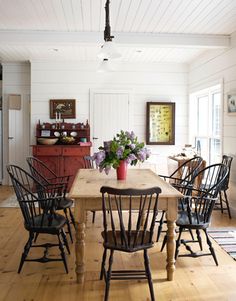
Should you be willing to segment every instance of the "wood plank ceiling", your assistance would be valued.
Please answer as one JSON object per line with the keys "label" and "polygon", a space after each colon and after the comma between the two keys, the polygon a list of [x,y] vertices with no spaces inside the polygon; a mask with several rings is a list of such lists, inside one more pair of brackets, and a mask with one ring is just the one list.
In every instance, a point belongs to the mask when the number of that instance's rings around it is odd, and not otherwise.
{"label": "wood plank ceiling", "polygon": [[[8,39],[2,39],[0,46],[0,59],[4,61],[8,60],[61,59],[69,60],[74,59],[84,61],[97,61],[96,55],[102,43],[102,33],[104,29],[104,8],[105,0],[0,0],[0,34],[9,35]],[[140,35],[140,39],[146,35],[151,38],[153,36],[176,34],[186,37],[186,45],[155,45],[151,43],[143,44],[138,43],[121,45],[117,43],[122,54],[122,61],[139,62],[168,62],[187,63],[207,49],[198,44],[188,46],[188,36],[209,35],[219,37],[223,35],[229,35],[236,31],[236,0],[111,0],[110,9],[110,16],[112,32],[115,36],[114,40],[119,42],[119,38],[126,34],[132,37]],[[17,34],[27,33],[36,35],[46,33],[52,36],[59,32],[61,39],[70,33],[85,34],[98,33],[97,38],[93,43],[66,44],[47,41],[43,43],[35,43],[29,39],[20,43],[15,39],[11,38],[12,33]]]}

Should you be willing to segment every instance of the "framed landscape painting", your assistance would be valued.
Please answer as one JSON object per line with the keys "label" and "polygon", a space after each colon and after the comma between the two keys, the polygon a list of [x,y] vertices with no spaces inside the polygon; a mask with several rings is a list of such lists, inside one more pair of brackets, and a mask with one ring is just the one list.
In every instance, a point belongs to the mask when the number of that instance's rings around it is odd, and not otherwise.
{"label": "framed landscape painting", "polygon": [[63,119],[77,118],[76,117],[76,100],[74,99],[51,99],[50,102],[50,117],[51,119],[55,119],[57,114],[55,113],[60,113],[60,117]]}
{"label": "framed landscape painting", "polygon": [[147,102],[147,115],[146,138],[146,143],[150,145],[171,145],[175,144],[175,103],[169,102]]}

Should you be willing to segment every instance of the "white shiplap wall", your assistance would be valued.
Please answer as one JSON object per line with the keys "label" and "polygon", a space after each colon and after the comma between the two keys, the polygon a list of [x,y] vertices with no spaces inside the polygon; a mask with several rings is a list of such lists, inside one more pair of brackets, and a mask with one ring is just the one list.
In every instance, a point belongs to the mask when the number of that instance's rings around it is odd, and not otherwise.
{"label": "white shiplap wall", "polygon": [[44,122],[49,120],[49,99],[56,98],[75,98],[77,101],[77,122],[83,122],[89,119],[89,93],[90,89],[130,89],[132,93],[133,123],[132,128],[138,136],[140,140],[145,141],[146,120],[146,102],[151,101],[169,101],[176,102],[176,146],[159,146],[153,147],[153,154],[159,154],[158,160],[163,161],[163,157],[169,154],[180,150],[183,145],[187,142],[188,133],[187,126],[188,119],[187,90],[188,70],[186,65],[178,64],[113,64],[114,72],[102,74],[96,72],[97,64],[93,63],[77,62],[58,63],[60,62],[31,62],[31,69],[31,142],[35,143],[34,132],[35,126],[39,119]]}
{"label": "white shiplap wall", "polygon": [[223,120],[223,153],[227,154],[231,154],[235,157],[232,166],[230,181],[230,189],[229,193],[230,197],[230,205],[236,217],[236,116],[228,115],[227,110],[226,101],[228,93],[236,92],[236,51],[235,34],[232,37],[232,44],[235,46],[225,51],[215,51],[202,56],[190,66],[189,79],[189,87],[190,93],[195,92],[204,88],[223,82],[224,107]]}

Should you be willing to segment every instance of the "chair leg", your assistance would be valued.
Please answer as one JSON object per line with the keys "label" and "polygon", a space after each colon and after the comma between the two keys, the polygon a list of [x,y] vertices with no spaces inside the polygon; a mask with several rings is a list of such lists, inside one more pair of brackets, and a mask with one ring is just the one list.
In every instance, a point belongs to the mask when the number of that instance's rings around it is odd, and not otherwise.
{"label": "chair leg", "polygon": [[189,232],[191,236],[192,240],[194,240],[194,236],[192,230],[193,229],[189,229]]}
{"label": "chair leg", "polygon": [[161,248],[161,252],[162,252],[167,242],[167,233],[164,237],[163,242]]}
{"label": "chair leg", "polygon": [[176,239],[176,244],[175,257],[175,261],[177,259],[179,251],[179,248],[181,244],[181,237],[183,230],[183,228],[181,227],[179,227],[179,233],[177,241]]}
{"label": "chair leg", "polygon": [[75,221],[74,216],[72,212],[71,208],[69,208],[69,212],[72,224],[73,224],[73,225],[75,229]]}
{"label": "chair leg", "polygon": [[61,252],[62,261],[63,261],[66,272],[68,275],[68,268],[67,264],[66,257],[64,250],[64,247],[59,234],[58,232],[57,237],[58,235],[59,248]]}
{"label": "chair leg", "polygon": [[216,255],[214,249],[212,245],[212,243],[208,236],[207,231],[206,229],[203,229],[206,236],[207,243],[209,247],[209,249],[211,253],[211,255],[212,255],[216,265],[218,266],[218,263]]}
{"label": "chair leg", "polygon": [[95,219],[96,211],[92,211],[92,215],[93,213],[92,218],[92,223],[96,222],[95,221]]}
{"label": "chair leg", "polygon": [[67,209],[66,208],[63,210],[66,217],[66,222],[68,230],[69,235],[72,243],[73,243],[72,233],[71,230],[70,223],[68,218]]}
{"label": "chair leg", "polygon": [[200,231],[198,228],[196,231],[198,241],[200,248],[201,252],[203,250],[202,243],[202,241]]}
{"label": "chair leg", "polygon": [[220,201],[220,205],[221,213],[223,213],[223,202],[222,197],[222,193],[220,190],[219,195]]}
{"label": "chair leg", "polygon": [[104,249],[102,261],[100,275],[100,280],[104,279],[103,278],[104,273],[105,269],[105,264],[106,260],[107,250],[105,247]]}
{"label": "chair leg", "polygon": [[24,248],[24,252],[22,254],[20,264],[19,263],[18,273],[20,273],[23,266],[25,260],[27,256],[32,245],[32,244],[34,237],[34,233],[32,232],[29,233],[29,238]]}
{"label": "chair leg", "polygon": [[64,244],[66,247],[68,254],[70,254],[70,251],[68,243],[64,229],[62,229],[61,232],[61,234]]}
{"label": "chair leg", "polygon": [[34,240],[34,242],[35,244],[39,235],[39,233],[36,233]]}
{"label": "chair leg", "polygon": [[109,294],[110,282],[111,274],[113,259],[114,250],[111,250],[110,253],[109,261],[109,265],[105,281],[106,281],[106,285],[105,292],[104,301],[108,301]]}
{"label": "chair leg", "polygon": [[227,193],[225,189],[224,191],[224,195],[226,204],[229,217],[231,220],[231,214],[228,200],[227,195]]}
{"label": "chair leg", "polygon": [[157,240],[156,240],[158,243],[160,236],[160,235],[162,231],[163,221],[165,213],[165,211],[162,211],[162,213],[161,217],[159,221],[159,224],[157,234]]}
{"label": "chair leg", "polygon": [[144,261],[146,274],[148,281],[151,298],[151,301],[155,301],[155,298],[153,286],[151,274],[149,262],[149,258],[147,252],[147,250],[144,250]]}

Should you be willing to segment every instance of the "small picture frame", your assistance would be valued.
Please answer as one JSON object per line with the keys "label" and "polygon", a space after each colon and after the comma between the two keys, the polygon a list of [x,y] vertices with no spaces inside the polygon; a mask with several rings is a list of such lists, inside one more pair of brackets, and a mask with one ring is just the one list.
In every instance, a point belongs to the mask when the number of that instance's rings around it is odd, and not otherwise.
{"label": "small picture frame", "polygon": [[230,115],[236,115],[236,92],[232,93],[227,94],[227,113]]}
{"label": "small picture frame", "polygon": [[44,137],[50,137],[50,132],[51,134],[50,130],[41,130],[41,136]]}
{"label": "small picture frame", "polygon": [[76,100],[74,99],[51,99],[50,102],[50,118],[53,119],[61,118],[62,119],[69,119],[76,118]]}
{"label": "small picture frame", "polygon": [[149,145],[175,145],[175,103],[169,102],[147,102],[147,115],[146,138],[146,143]]}

